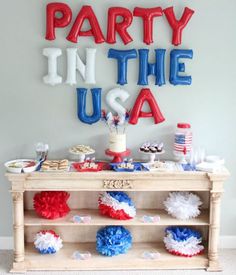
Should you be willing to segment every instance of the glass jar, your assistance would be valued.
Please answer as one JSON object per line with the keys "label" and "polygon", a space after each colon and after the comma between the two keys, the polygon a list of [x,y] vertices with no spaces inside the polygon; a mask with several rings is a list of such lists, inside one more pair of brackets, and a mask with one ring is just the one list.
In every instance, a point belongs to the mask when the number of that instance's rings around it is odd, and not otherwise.
{"label": "glass jar", "polygon": [[180,157],[184,156],[189,155],[192,149],[192,134],[191,125],[187,123],[178,123],[177,126],[176,132],[175,132],[174,151],[175,156],[180,156]]}

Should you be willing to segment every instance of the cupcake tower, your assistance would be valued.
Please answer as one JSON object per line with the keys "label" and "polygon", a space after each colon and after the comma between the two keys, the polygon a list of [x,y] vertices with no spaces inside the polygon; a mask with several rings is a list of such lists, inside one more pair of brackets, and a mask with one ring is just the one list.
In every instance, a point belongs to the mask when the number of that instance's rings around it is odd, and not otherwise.
{"label": "cupcake tower", "polygon": [[140,151],[146,153],[161,153],[163,150],[164,144],[162,142],[158,144],[159,143],[154,143],[146,142],[140,147]]}
{"label": "cupcake tower", "polygon": [[139,150],[141,152],[150,156],[149,163],[154,163],[155,161],[155,156],[161,154],[162,154],[166,151],[163,150],[164,146],[165,145],[161,142],[162,143],[152,142],[147,142],[143,143]]}

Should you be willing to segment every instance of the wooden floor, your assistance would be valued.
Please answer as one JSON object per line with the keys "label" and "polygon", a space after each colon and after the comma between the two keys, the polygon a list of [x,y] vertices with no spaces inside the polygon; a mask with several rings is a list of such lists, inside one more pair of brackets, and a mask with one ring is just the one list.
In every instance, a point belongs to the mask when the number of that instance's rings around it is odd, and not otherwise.
{"label": "wooden floor", "polygon": [[[56,254],[52,255],[40,255],[35,249],[32,243],[28,243],[26,246],[25,259],[25,266],[27,270],[101,270],[140,269],[168,269],[172,268],[185,269],[205,268],[207,265],[207,258],[205,254],[190,258],[186,258],[172,255],[167,252],[166,251],[162,243],[134,243],[132,247],[127,254],[110,257],[103,256],[96,252],[95,243],[65,243],[63,248]],[[76,260],[72,258],[72,254],[78,250],[82,252],[89,251],[92,255],[89,260]],[[160,258],[155,260],[145,259],[142,257],[143,251],[157,251],[161,254]]]}

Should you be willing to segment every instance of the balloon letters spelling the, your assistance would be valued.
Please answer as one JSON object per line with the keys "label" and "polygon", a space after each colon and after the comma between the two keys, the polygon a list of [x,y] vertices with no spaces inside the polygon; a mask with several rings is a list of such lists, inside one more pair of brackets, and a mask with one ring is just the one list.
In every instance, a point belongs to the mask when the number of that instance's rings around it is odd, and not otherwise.
{"label": "balloon letters spelling the", "polygon": [[127,64],[129,59],[133,59],[137,57],[137,53],[135,49],[129,50],[121,50],[109,49],[108,54],[108,58],[112,58],[117,59],[118,69],[118,77],[117,84],[118,84],[122,85],[127,84]]}
{"label": "balloon letters spelling the", "polygon": [[86,101],[87,89],[83,88],[77,88],[77,103],[78,113],[78,117],[82,122],[87,124],[91,124],[95,123],[100,120],[101,116],[101,88],[95,88],[91,89],[93,105],[93,114],[89,116],[86,113]]}
{"label": "balloon letters spelling the", "polygon": [[148,85],[148,76],[153,74],[156,78],[155,85],[161,86],[165,84],[165,50],[163,49],[155,49],[155,55],[156,63],[152,64],[148,63],[148,59],[149,51],[148,49],[140,49],[139,51],[138,49],[139,55],[139,72],[138,85]]}
{"label": "balloon letters spelling the", "polygon": [[185,58],[190,59],[192,59],[193,55],[193,51],[191,50],[182,50],[174,49],[176,50],[172,50],[170,54],[170,73],[169,80],[171,84],[176,85],[191,85],[192,80],[191,76],[183,76],[179,75],[179,71],[181,73],[185,72],[185,64],[180,62],[179,63],[179,59]]}
{"label": "balloon letters spelling the", "polygon": [[92,48],[86,48],[86,65],[84,64],[77,53],[77,48],[67,48],[67,78],[66,83],[72,85],[76,84],[77,83],[76,78],[76,71],[78,70],[86,84],[95,84],[96,82],[95,77],[96,49]]}
{"label": "balloon letters spelling the", "polygon": [[[156,124],[163,122],[165,119],[162,114],[156,101],[150,90],[151,89],[142,89],[139,94],[137,98],[133,108],[131,112],[129,123],[132,124],[137,124],[139,118],[143,118],[152,117],[154,118],[155,125]],[[142,109],[143,105],[146,101],[147,102],[150,108],[150,112],[143,112]]]}

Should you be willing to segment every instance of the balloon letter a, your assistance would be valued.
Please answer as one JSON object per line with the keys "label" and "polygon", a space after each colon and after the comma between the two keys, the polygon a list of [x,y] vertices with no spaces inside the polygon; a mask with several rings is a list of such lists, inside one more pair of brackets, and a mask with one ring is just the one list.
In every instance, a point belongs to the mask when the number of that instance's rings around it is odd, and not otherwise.
{"label": "balloon letter a", "polygon": [[[154,119],[155,124],[157,124],[163,122],[165,119],[162,114],[156,101],[150,90],[151,89],[142,89],[139,94],[137,98],[131,113],[129,123],[132,124],[137,124],[139,118],[153,117]],[[141,110],[143,105],[145,102],[145,101],[149,104],[150,108],[150,112],[144,112]]]}
{"label": "balloon letter a", "polygon": [[[67,35],[67,40],[71,41],[72,42],[77,43],[78,37],[79,36],[93,36],[95,41],[95,43],[103,43],[105,40],[103,36],[102,32],[95,14],[94,14],[93,10],[91,6],[83,6],[78,14],[76,19],[68,36]],[[87,31],[82,31],[82,26],[84,22],[87,19],[91,27],[91,29]]]}

